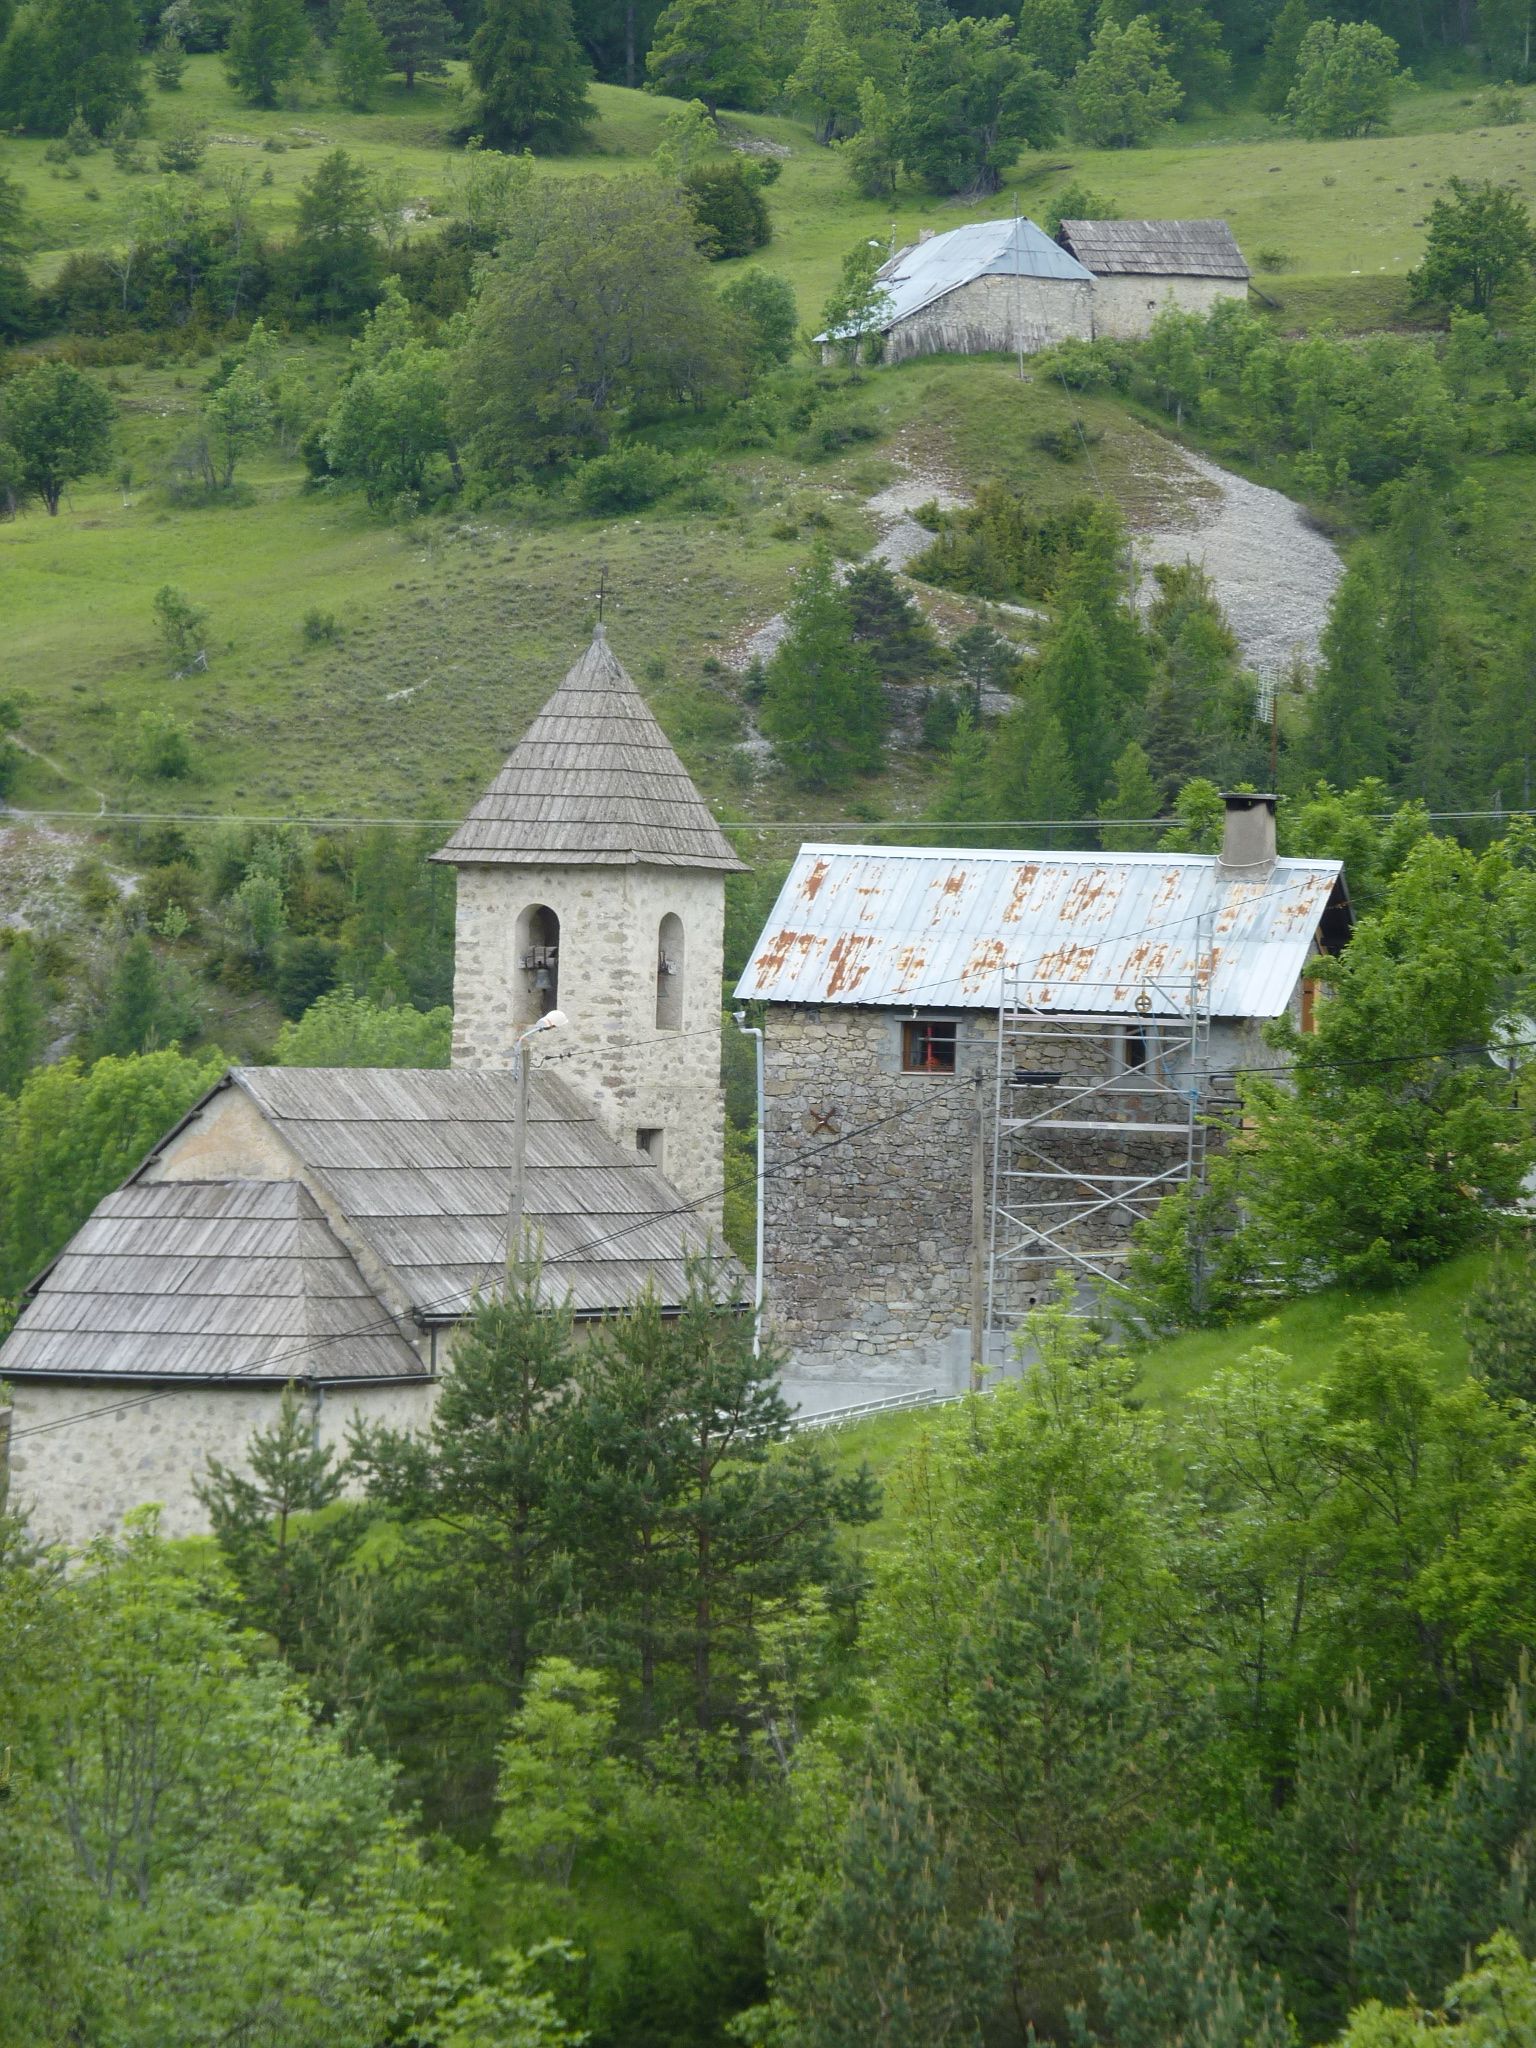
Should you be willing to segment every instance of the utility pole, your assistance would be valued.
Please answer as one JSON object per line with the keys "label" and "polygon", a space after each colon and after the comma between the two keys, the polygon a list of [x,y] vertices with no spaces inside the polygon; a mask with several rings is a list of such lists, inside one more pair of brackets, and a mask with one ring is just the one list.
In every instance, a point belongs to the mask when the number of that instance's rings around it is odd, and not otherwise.
{"label": "utility pole", "polygon": [[506,1257],[510,1269],[522,1259],[525,1224],[527,1161],[527,1144],[531,1056],[527,1048],[527,1040],[539,1032],[562,1027],[568,1021],[564,1013],[557,1009],[547,1013],[513,1041],[515,1096],[513,1146],[507,1217]]}
{"label": "utility pole", "polygon": [[754,1040],[754,1060],[756,1112],[755,1178],[756,1182],[753,1357],[761,1356],[765,1291],[764,1257],[765,1252],[765,1042],[763,1029],[746,1024],[746,1010],[735,1010],[732,1019],[740,1032]]}
{"label": "utility pole", "polygon": [[985,1176],[985,1098],[982,1070],[978,1067],[973,1077],[975,1096],[971,1150],[970,1358],[970,1387],[973,1394],[980,1391],[985,1373],[985,1271],[984,1250],[986,1231]]}

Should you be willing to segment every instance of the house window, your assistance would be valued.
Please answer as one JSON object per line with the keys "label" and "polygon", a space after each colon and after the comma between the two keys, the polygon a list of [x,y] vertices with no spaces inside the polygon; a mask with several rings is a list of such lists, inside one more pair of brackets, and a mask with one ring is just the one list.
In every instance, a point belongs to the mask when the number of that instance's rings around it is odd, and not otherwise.
{"label": "house window", "polygon": [[956,1068],[958,1026],[956,1021],[910,1020],[902,1024],[902,1070],[907,1073],[954,1075]]}
{"label": "house window", "polygon": [[636,1129],[636,1151],[659,1170],[663,1165],[663,1129],[658,1127]]}
{"label": "house window", "polygon": [[1139,1073],[1148,1066],[1149,1050],[1147,1034],[1143,1027],[1134,1024],[1123,1027],[1122,1060],[1123,1071],[1128,1074]]}
{"label": "house window", "polygon": [[656,1029],[661,1030],[678,1030],[682,1023],[684,976],[684,933],[681,919],[672,912],[661,918],[658,934],[658,951],[656,975]]}

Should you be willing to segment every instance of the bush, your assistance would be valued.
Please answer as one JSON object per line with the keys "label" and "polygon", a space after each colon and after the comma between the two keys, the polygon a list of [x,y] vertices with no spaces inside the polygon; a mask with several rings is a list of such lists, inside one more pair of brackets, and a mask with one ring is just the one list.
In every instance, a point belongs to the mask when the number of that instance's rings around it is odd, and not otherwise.
{"label": "bush", "polygon": [[162,172],[191,175],[202,167],[207,145],[203,131],[195,121],[183,120],[176,123],[159,143],[156,161]]}
{"label": "bush", "polygon": [[1281,272],[1291,267],[1294,260],[1290,252],[1274,247],[1259,247],[1254,254],[1254,263],[1256,268],[1265,273],[1273,274]]}
{"label": "bush", "polygon": [[334,613],[317,608],[312,608],[305,614],[302,624],[302,638],[307,645],[335,644],[342,638],[342,629]]}
{"label": "bush", "polygon": [[134,767],[139,774],[154,780],[181,780],[192,773],[192,757],[189,739],[184,724],[165,707],[154,707],[142,711],[138,722]]}
{"label": "bush", "polygon": [[667,454],[643,443],[615,443],[608,452],[579,466],[570,486],[577,503],[585,511],[598,515],[636,510],[655,502],[673,488],[678,479],[678,466]]}
{"label": "bush", "polygon": [[699,164],[683,180],[683,192],[700,228],[706,231],[706,250],[713,261],[743,256],[769,243],[772,235],[771,218],[756,177],[739,161]]}

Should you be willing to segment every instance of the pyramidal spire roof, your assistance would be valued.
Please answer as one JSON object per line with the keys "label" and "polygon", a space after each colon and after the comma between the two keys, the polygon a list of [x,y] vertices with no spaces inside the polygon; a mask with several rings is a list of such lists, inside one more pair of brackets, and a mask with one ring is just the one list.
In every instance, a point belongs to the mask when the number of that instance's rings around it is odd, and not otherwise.
{"label": "pyramidal spire roof", "polygon": [[744,869],[633,682],[607,643],[605,628],[598,624],[592,642],[545,705],[492,784],[435,859],[457,865],[614,865],[638,863],[735,871]]}

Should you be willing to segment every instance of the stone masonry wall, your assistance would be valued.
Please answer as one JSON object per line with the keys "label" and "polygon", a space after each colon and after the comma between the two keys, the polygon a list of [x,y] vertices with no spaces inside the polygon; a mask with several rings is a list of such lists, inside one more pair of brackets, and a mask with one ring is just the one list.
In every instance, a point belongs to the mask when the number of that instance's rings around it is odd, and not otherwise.
{"label": "stone masonry wall", "polygon": [[[989,1228],[997,1050],[995,1012],[957,1013],[957,1078],[901,1071],[901,1029],[910,1012],[861,1008],[773,1006],[765,1035],[766,1225],[765,1282],[770,1323],[791,1349],[797,1376],[954,1374],[968,1351],[971,1289],[972,1133],[979,1103],[968,1078],[979,1072]],[[1053,1159],[1086,1175],[1159,1173],[1183,1157],[1184,1101],[1136,1085],[1136,1074],[1123,1072],[1118,1045],[1064,1025],[1060,1036],[1017,1057],[1063,1076],[1063,1087],[1044,1094],[1024,1086],[1011,1091],[1010,1113],[1023,1116],[1093,1078],[1115,1074],[1115,1096],[1060,1110],[1060,1115],[1167,1124],[1170,1133],[1052,1133],[1040,1146]],[[1230,1068],[1274,1064],[1254,1025],[1221,1021],[1209,1032],[1210,1107],[1231,1099]],[[1094,1252],[1127,1239],[1127,1217],[1109,1209],[1075,1227],[1072,1249]],[[1026,1192],[1040,1201],[1076,1198],[1086,1183],[1029,1184]],[[1160,1067],[1172,1087],[1185,1085],[1184,1061],[1164,1047]],[[1049,1286],[1050,1268],[1040,1268],[1040,1289]],[[1155,1030],[1148,1049],[1159,1057]]]}
{"label": "stone masonry wall", "polygon": [[1092,286],[1081,281],[985,276],[974,279],[891,328],[886,337],[885,360],[896,363],[912,356],[941,352],[968,354],[986,351],[1015,351],[1021,346],[1030,354],[1069,338],[1089,339],[1093,332]]}
{"label": "stone masonry wall", "polygon": [[[35,1535],[77,1547],[120,1528],[127,1511],[152,1501],[162,1505],[161,1530],[170,1537],[207,1532],[208,1522],[192,1486],[206,1474],[209,1456],[243,1470],[251,1434],[276,1424],[281,1397],[278,1387],[195,1387],[167,1389],[140,1381],[40,1382],[18,1379],[12,1385],[14,1412],[10,1463],[10,1506],[31,1513]],[[317,1419],[319,1440],[341,1452],[352,1413],[402,1429],[426,1424],[438,1383],[322,1388]],[[34,1426],[68,1421],[68,1425],[29,1436]]]}
{"label": "stone masonry wall", "polygon": [[1136,339],[1146,336],[1159,313],[1171,306],[1186,313],[1207,315],[1225,298],[1247,299],[1248,288],[1245,280],[1204,277],[1167,277],[1117,274],[1096,277],[1093,289],[1092,332],[1095,338]]}
{"label": "stone masonry wall", "polygon": [[[533,1041],[533,1053],[588,1101],[614,1141],[632,1148],[641,1129],[662,1131],[660,1165],[671,1181],[718,1227],[721,1207],[724,1112],[719,1069],[720,987],[723,951],[724,879],[709,871],[652,867],[459,868],[452,1062],[457,1066],[509,1068],[529,978],[519,964],[518,923],[529,906],[546,905],[559,919],[558,1006],[570,1021],[565,1029]],[[676,1029],[657,1027],[657,970],[661,921],[669,913],[680,919],[684,934],[683,991]]]}

